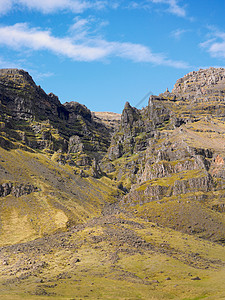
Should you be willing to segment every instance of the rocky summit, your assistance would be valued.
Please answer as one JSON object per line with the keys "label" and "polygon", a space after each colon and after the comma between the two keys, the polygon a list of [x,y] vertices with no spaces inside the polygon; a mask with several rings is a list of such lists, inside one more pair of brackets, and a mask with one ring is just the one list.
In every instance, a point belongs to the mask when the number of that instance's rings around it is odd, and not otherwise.
{"label": "rocky summit", "polygon": [[225,265],[225,75],[224,68],[210,68],[204,70],[194,71],[177,80],[172,91],[150,96],[148,105],[140,110],[126,102],[122,114],[93,112],[79,102],[67,102],[62,104],[54,93],[46,94],[41,87],[36,85],[31,76],[25,71],[16,69],[0,69],[0,299],[7,299],[166,299],[225,299],[224,285]]}

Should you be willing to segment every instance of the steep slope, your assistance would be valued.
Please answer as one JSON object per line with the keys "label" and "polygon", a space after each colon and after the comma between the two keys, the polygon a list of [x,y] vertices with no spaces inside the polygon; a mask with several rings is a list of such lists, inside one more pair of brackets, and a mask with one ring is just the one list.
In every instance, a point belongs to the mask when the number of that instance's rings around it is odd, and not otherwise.
{"label": "steep slope", "polygon": [[121,125],[119,131],[114,134],[109,150],[104,162],[105,170],[114,178],[120,182],[120,187],[126,192],[130,191],[124,198],[122,203],[138,215],[162,225],[166,226],[212,240],[221,242],[225,242],[225,228],[224,171],[224,159],[225,155],[224,146],[224,129],[225,101],[216,95],[224,94],[223,75],[224,69],[210,69],[204,71],[207,80],[204,84],[205,90],[210,92],[205,97],[196,99],[196,95],[192,97],[191,91],[195,90],[194,83],[191,89],[185,90],[190,97],[184,98],[185,93],[180,87],[180,83],[185,86],[185,82],[190,82],[190,77],[195,76],[197,85],[202,85],[202,71],[191,73],[177,81],[172,93],[167,92],[158,96],[151,96],[147,107],[140,111],[126,103],[121,119]]}
{"label": "steep slope", "polygon": [[[41,88],[36,86],[29,74],[22,70],[6,69],[0,71],[0,297],[5,300],[14,299],[74,299],[175,299],[179,300],[210,299],[220,300],[225,298],[223,278],[225,274],[224,244],[225,240],[225,202],[224,198],[225,170],[225,132],[224,69],[209,69],[190,73],[176,83],[173,91],[150,97],[147,107],[139,110],[126,103],[119,122],[110,114],[95,114],[77,102],[68,102],[62,105],[54,94],[47,95]],[[197,90],[203,86],[205,92],[200,94]]]}
{"label": "steep slope", "polygon": [[59,101],[58,97],[51,93],[48,95],[39,87],[37,87],[29,74],[23,70],[11,69],[2,69],[0,73],[0,86],[1,118],[1,129],[5,133],[1,135],[1,146],[7,148],[18,147],[18,142],[23,145],[34,149],[44,150],[51,155],[56,151],[60,150],[64,153],[77,156],[76,158],[80,159],[82,164],[82,154],[90,164],[93,158],[99,159],[106,152],[109,143],[108,138],[108,131],[104,124],[97,123],[92,118],[91,112],[85,106],[75,102],[65,103],[63,106]]}
{"label": "steep slope", "polygon": [[73,224],[81,223],[91,217],[97,216],[106,202],[115,201],[112,195],[117,193],[117,189],[111,183],[104,179],[97,182],[96,177],[101,177],[101,171],[98,165],[98,161],[107,149],[108,138],[107,129],[103,124],[99,124],[92,120],[91,112],[84,106],[75,102],[61,104],[56,96],[52,94],[47,95],[41,88],[36,86],[29,74],[22,70],[12,69],[2,69],[0,73],[0,103],[1,107],[0,118],[0,185],[1,211],[0,226],[1,230],[0,245],[15,243],[36,238],[59,229],[63,229]]}
{"label": "steep slope", "polygon": [[78,174],[74,174],[74,168],[70,166],[63,166],[39,153],[32,153],[21,150],[8,150],[0,149],[0,199],[1,215],[0,224],[1,228],[0,245],[16,243],[36,238],[53,232],[59,229],[65,229],[69,226],[85,222],[88,219],[100,215],[105,203],[115,202],[114,196],[117,192],[116,188],[110,182],[97,180],[91,176],[84,178]]}

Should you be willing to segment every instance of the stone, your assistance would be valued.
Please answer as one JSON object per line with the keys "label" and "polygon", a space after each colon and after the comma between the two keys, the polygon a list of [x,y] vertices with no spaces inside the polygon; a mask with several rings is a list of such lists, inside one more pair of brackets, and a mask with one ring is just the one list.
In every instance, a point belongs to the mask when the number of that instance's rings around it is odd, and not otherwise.
{"label": "stone", "polygon": [[192,278],[190,279],[192,280],[202,280],[197,276]]}

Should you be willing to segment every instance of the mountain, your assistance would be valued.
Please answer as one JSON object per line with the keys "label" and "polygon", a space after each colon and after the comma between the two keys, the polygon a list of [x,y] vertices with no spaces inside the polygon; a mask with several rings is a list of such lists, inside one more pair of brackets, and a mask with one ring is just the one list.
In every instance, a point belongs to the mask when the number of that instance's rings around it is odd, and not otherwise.
{"label": "mountain", "polygon": [[[108,129],[103,123],[98,123],[93,120],[91,113],[85,106],[75,102],[61,104],[56,96],[52,94],[47,95],[41,88],[36,86],[30,75],[23,70],[11,69],[3,69],[0,73],[0,101],[1,109],[0,122],[1,126],[0,137],[1,176],[0,180],[0,196],[4,201],[1,219],[2,234],[0,240],[2,245],[21,241],[39,236],[54,231],[59,228],[65,228],[71,223],[76,224],[95,214],[110,196],[111,190],[106,184],[100,181],[96,182],[95,178],[101,176],[101,171],[97,162],[106,152],[109,144]],[[88,167],[90,175],[85,171]],[[82,177],[90,177],[86,181]],[[25,233],[22,228],[26,228]]]}
{"label": "mountain", "polygon": [[[120,129],[114,135],[106,157],[109,165],[119,171],[112,172],[114,178],[121,182],[128,192],[122,201],[126,207],[130,207],[138,215],[165,226],[188,233],[194,233],[202,238],[225,242],[225,231],[224,222],[221,222],[221,212],[225,211],[224,188],[224,158],[225,152],[224,133],[224,125],[225,109],[224,94],[225,70],[211,68],[206,71],[193,72],[177,81],[172,93],[167,92],[160,95],[150,97],[148,106],[140,111],[126,103],[121,119]],[[205,98],[199,97],[198,88],[193,88],[193,81],[197,87],[203,85],[203,78],[205,78],[204,89],[210,93]]]}
{"label": "mountain", "polygon": [[47,94],[35,84],[31,76],[26,71],[15,69],[0,69],[0,201],[1,205],[0,228],[0,299],[42,299],[70,299],[74,298],[109,299],[224,299],[223,278],[225,274],[225,256],[224,252],[225,234],[225,162],[225,68],[210,68],[190,73],[177,81],[172,91],[150,96],[148,106],[140,110],[126,103],[122,114],[91,112],[87,107],[76,102],[61,103],[53,93]]}

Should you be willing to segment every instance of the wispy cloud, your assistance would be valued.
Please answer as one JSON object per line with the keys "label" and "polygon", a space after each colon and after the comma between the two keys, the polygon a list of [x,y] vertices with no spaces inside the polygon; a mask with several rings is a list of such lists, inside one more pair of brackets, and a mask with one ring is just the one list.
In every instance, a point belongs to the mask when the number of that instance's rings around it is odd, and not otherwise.
{"label": "wispy cloud", "polygon": [[182,38],[181,37],[186,33],[191,31],[187,29],[177,29],[173,31],[172,31],[170,35],[172,37],[178,40]]}
{"label": "wispy cloud", "polygon": [[131,1],[127,6],[127,8],[131,9],[135,9],[140,8],[140,3],[139,3],[135,1]]}
{"label": "wispy cloud", "polygon": [[69,37],[62,38],[54,37],[50,31],[44,31],[38,28],[31,28],[25,23],[19,23],[11,26],[0,27],[0,44],[8,46],[18,50],[24,47],[28,49],[36,50],[48,50],[56,54],[60,54],[79,61],[90,61],[98,59],[104,57],[107,53],[106,49],[102,49],[101,47],[93,47],[85,45],[75,44],[72,41]]}
{"label": "wispy cloud", "polygon": [[178,0],[150,0],[151,2],[156,3],[160,3],[165,4],[169,6],[168,11],[171,13],[180,17],[184,17],[186,16],[186,12],[185,9],[178,4]]}
{"label": "wispy cloud", "polygon": [[19,64],[18,63],[17,61],[16,63],[12,61],[8,61],[4,59],[4,58],[0,56],[0,69],[5,68],[20,68]]}
{"label": "wispy cloud", "polygon": [[42,81],[47,78],[51,77],[55,75],[54,73],[50,72],[42,73],[44,72],[38,72],[37,70],[33,69],[26,69],[31,75],[32,73],[33,78],[34,76],[35,81],[40,81],[38,82]]}
{"label": "wispy cloud", "polygon": [[51,13],[62,10],[68,10],[73,12],[74,13],[81,13],[86,10],[89,9],[98,9],[96,10],[102,9],[108,6],[113,8],[117,7],[116,3],[112,4],[111,3],[110,1],[104,0],[89,0],[91,1],[85,0],[0,0],[0,13],[3,14],[8,12],[13,7],[14,9],[20,7],[24,7],[33,10],[37,10],[43,13]]}
{"label": "wispy cloud", "polygon": [[4,14],[8,12],[12,7],[12,2],[14,1],[10,0],[0,0],[0,14]]}
{"label": "wispy cloud", "polygon": [[221,32],[221,31],[213,27],[210,27],[211,32],[209,35],[210,38],[205,41],[201,43],[200,42],[200,47],[204,48],[209,52],[212,57],[221,58],[225,58],[225,32]]}
{"label": "wispy cloud", "polygon": [[208,48],[218,39],[215,38],[211,38],[207,40],[201,43],[200,42],[200,47],[204,48]]}
{"label": "wispy cloud", "polygon": [[33,51],[40,51],[47,50],[57,55],[61,55],[76,61],[97,61],[113,57],[118,57],[136,62],[143,62],[169,66],[177,68],[188,68],[189,66],[186,62],[171,60],[161,54],[153,53],[150,48],[140,44],[126,42],[108,41],[100,37],[90,37],[84,31],[83,36],[81,28],[88,25],[84,20],[79,20],[74,25],[76,29],[80,29],[80,37],[78,41],[75,37],[67,36],[62,38],[56,37],[48,30],[42,30],[39,28],[30,28],[27,23],[19,23],[12,26],[0,26],[0,44],[11,48],[17,51],[22,51],[25,49],[29,49]]}
{"label": "wispy cloud", "polygon": [[[0,0],[0,14],[4,14],[8,12],[12,9],[16,10],[17,9],[26,8],[30,10],[35,10],[45,14],[52,13],[59,11],[69,11],[77,14],[85,11],[89,9],[101,10],[107,8],[116,9],[124,6],[123,2],[120,0],[64,0]],[[152,7],[150,4],[162,4],[166,6],[166,9],[162,9],[179,17],[186,17],[186,12],[185,8],[179,5],[179,0],[141,0],[139,1],[130,1],[125,5],[127,8],[136,9],[140,8],[144,9],[148,9]]]}
{"label": "wispy cloud", "polygon": [[82,18],[78,16],[74,18],[74,23],[70,26],[69,31],[70,34],[72,38],[73,36],[73,40],[81,40],[93,38],[96,38],[96,36],[100,38],[102,34],[101,32],[102,28],[103,28],[109,24],[107,21],[103,21],[100,19],[90,16],[86,18]]}
{"label": "wispy cloud", "polygon": [[152,9],[152,4],[161,4],[165,5],[166,8],[163,8],[163,11],[173,14],[180,17],[186,17],[186,12],[185,8],[179,5],[179,0],[143,0],[141,1],[132,1],[128,4],[127,8],[132,9]]}

